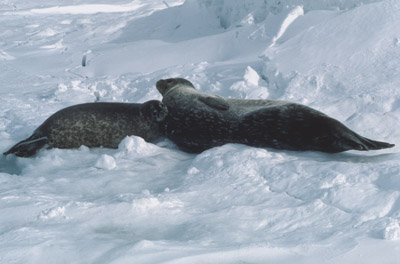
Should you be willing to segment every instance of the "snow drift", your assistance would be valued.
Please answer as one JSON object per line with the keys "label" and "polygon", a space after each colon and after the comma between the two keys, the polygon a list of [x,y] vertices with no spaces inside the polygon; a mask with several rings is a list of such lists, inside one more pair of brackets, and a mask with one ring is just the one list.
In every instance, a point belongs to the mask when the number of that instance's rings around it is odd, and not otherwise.
{"label": "snow drift", "polygon": [[[0,4],[0,81],[0,148],[4,150],[27,136],[51,114],[64,107],[78,103],[100,101],[139,102],[161,98],[154,85],[158,79],[178,76],[189,79],[202,92],[235,98],[266,98],[292,101],[313,107],[341,121],[347,126],[364,136],[394,143],[398,146],[388,150],[365,153],[350,152],[338,154],[280,151],[229,144],[194,155],[181,152],[169,141],[150,144],[137,137],[125,138],[117,150],[80,148],[68,150],[54,149],[40,152],[35,158],[28,159],[2,156],[0,160],[0,258],[2,263],[255,263],[378,263],[397,263],[399,258],[400,218],[399,196],[400,192],[399,142],[400,134],[399,46],[400,4],[396,1],[302,1],[298,0],[276,1],[150,1],[144,0],[130,1],[80,0],[70,2],[42,0],[34,3],[26,1],[7,1]],[[86,55],[86,65],[82,68],[82,58]]]}

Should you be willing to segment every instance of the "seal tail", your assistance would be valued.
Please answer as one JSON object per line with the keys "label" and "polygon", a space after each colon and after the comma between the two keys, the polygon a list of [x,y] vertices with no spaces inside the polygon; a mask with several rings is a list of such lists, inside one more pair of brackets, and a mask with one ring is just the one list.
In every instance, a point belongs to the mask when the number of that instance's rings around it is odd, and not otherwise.
{"label": "seal tail", "polygon": [[48,142],[48,138],[44,136],[39,136],[39,135],[35,133],[30,137],[20,142],[15,145],[10,149],[6,152],[3,153],[4,155],[13,154],[20,157],[29,157],[35,154]]}
{"label": "seal tail", "polygon": [[390,143],[372,140],[361,136],[353,132],[349,135],[343,139],[342,144],[343,147],[348,150],[352,150],[350,149],[362,151],[375,150],[390,148],[394,147],[396,145]]}

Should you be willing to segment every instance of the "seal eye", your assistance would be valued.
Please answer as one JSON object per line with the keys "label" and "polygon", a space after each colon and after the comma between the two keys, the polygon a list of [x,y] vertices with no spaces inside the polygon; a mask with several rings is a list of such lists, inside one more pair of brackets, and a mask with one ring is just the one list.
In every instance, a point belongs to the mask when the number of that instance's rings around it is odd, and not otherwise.
{"label": "seal eye", "polygon": [[165,116],[164,116],[162,111],[153,111],[153,116],[155,120],[159,122],[164,120]]}

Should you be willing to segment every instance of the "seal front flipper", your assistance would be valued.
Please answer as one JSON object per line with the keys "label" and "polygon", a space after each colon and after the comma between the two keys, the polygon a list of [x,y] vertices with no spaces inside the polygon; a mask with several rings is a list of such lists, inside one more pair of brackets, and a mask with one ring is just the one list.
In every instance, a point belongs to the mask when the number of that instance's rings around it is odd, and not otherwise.
{"label": "seal front flipper", "polygon": [[20,157],[29,157],[37,153],[48,141],[48,137],[44,136],[40,133],[35,133],[30,137],[20,142],[15,145],[9,150],[7,152],[3,153],[4,155],[13,154]]}
{"label": "seal front flipper", "polygon": [[200,97],[197,99],[210,107],[215,109],[224,111],[228,110],[230,106],[229,105],[224,99],[216,96],[208,96],[204,97]]}

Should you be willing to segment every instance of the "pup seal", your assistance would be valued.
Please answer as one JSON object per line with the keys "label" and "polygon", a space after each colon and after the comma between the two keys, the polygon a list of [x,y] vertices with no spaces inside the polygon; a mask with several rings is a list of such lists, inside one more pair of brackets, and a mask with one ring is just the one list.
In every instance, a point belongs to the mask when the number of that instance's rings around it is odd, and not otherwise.
{"label": "pup seal", "polygon": [[158,80],[156,87],[163,96],[162,102],[168,107],[169,113],[165,121],[166,125],[166,136],[178,145],[182,150],[190,152],[200,152],[209,148],[229,143],[240,143],[252,146],[301,151],[310,150],[333,153],[349,150],[374,150],[393,147],[393,144],[371,140],[363,137],[350,130],[338,121],[318,111],[306,106],[284,101],[228,99],[206,94],[198,93],[190,81],[180,78]]}
{"label": "pup seal", "polygon": [[51,116],[41,125],[36,129],[30,137],[18,143],[3,155],[14,154],[21,157],[28,157],[33,155],[46,144],[48,148],[77,148],[83,145],[90,147],[96,147],[117,148],[122,139],[127,136],[133,135],[142,137],[146,141],[150,142],[155,140],[163,135],[163,121],[168,113],[166,106],[161,102],[156,100],[152,100],[142,104],[126,103],[89,103],[76,105],[68,107],[57,112]]}

